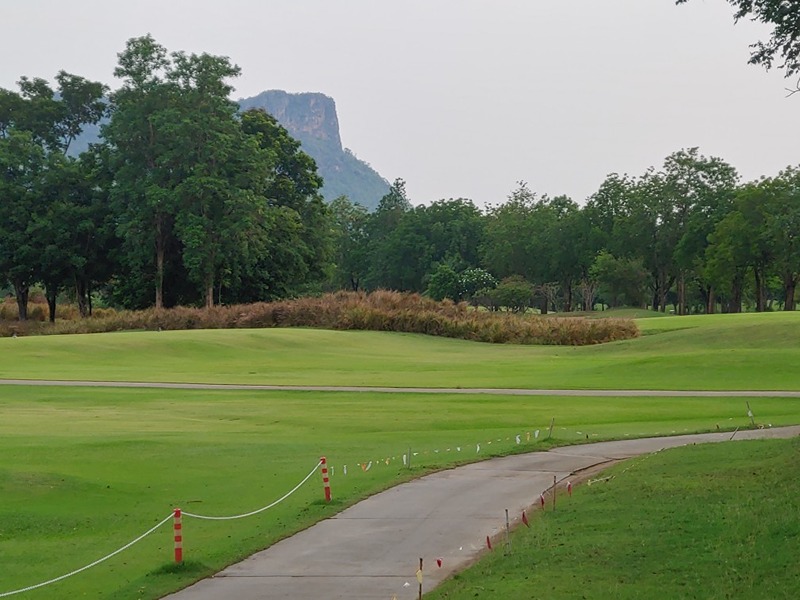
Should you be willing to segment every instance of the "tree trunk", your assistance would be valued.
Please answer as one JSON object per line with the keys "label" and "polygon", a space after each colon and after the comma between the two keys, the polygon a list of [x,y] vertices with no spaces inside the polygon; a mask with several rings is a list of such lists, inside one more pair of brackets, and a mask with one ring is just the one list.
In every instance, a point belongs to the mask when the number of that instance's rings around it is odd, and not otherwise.
{"label": "tree trunk", "polygon": [[547,294],[543,293],[543,296],[540,303],[540,310],[542,315],[544,315],[548,314],[548,309],[549,303],[548,299]]}
{"label": "tree trunk", "polygon": [[573,298],[573,289],[572,282],[570,281],[565,284],[565,299],[564,312],[572,312]]}
{"label": "tree trunk", "polygon": [[729,313],[742,313],[743,284],[744,286],[743,276],[737,276],[732,282],[732,295],[729,304]]}
{"label": "tree trunk", "polygon": [[48,306],[49,312],[49,323],[55,323],[56,313],[56,309],[58,286],[46,286],[46,294],[45,294]]}
{"label": "tree trunk", "polygon": [[155,307],[158,311],[163,308],[163,288],[164,272],[165,250],[165,243],[163,237],[163,228],[162,217],[157,217],[156,222],[156,270],[155,293]]}
{"label": "tree trunk", "polygon": [[784,288],[785,292],[784,309],[786,311],[794,311],[796,306],[795,297],[797,282],[797,277],[793,275],[784,277]]}
{"label": "tree trunk", "polygon": [[681,271],[678,279],[677,288],[677,313],[682,316],[686,315],[686,288],[685,275],[683,271]]}
{"label": "tree trunk", "polygon": [[764,312],[766,304],[765,285],[763,274],[760,268],[754,268],[756,303],[756,312]]}
{"label": "tree trunk", "polygon": [[16,280],[13,285],[14,285],[15,294],[18,307],[19,319],[21,321],[27,321],[28,317],[28,308],[29,286],[25,283]]}
{"label": "tree trunk", "polygon": [[90,314],[88,296],[88,283],[84,278],[77,276],[75,278],[75,286],[76,296],[79,312],[82,318],[86,318]]}
{"label": "tree trunk", "polygon": [[214,279],[213,275],[206,275],[205,290],[205,308],[209,309],[214,307]]}
{"label": "tree trunk", "polygon": [[716,296],[714,288],[710,286],[708,290],[706,302],[706,314],[714,314],[716,310]]}

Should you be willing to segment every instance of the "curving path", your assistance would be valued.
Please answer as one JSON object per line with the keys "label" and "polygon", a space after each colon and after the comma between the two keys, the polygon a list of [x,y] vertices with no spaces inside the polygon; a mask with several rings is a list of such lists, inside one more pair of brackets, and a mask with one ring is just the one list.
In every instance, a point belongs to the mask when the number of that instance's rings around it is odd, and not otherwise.
{"label": "curving path", "polygon": [[0,379],[0,385],[90,387],[135,388],[205,390],[286,391],[404,393],[447,394],[478,394],[532,396],[626,397],[765,397],[800,398],[800,391],[760,390],[730,390],[726,391],[694,390],[641,390],[629,389],[619,390],[597,389],[535,389],[513,388],[436,388],[402,387],[348,386],[319,386],[185,383],[155,382],[51,380]]}
{"label": "curving path", "polygon": [[[596,443],[494,459],[437,473],[403,484],[374,496],[217,574],[167,598],[174,600],[216,600],[224,597],[242,600],[271,599],[318,600],[322,598],[409,600],[417,597],[418,588],[415,576],[419,556],[425,559],[424,590],[430,590],[449,575],[469,565],[484,549],[486,536],[497,536],[505,530],[505,508],[516,521],[552,483],[554,475],[560,481],[586,469],[599,468],[614,461],[681,445],[727,441],[732,437],[729,432]],[[800,435],[800,426],[736,432],[735,439],[790,437]],[[436,558],[443,558],[442,568],[436,568]]]}

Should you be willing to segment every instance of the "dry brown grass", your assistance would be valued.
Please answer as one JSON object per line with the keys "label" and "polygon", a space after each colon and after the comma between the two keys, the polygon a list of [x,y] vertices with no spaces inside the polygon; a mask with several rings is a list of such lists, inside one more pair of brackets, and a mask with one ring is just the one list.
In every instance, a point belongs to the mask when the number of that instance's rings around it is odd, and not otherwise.
{"label": "dry brown grass", "polygon": [[533,315],[523,315],[472,310],[466,303],[438,302],[421,295],[384,291],[369,292],[338,292],[322,296],[276,302],[216,307],[211,309],[179,307],[167,310],[121,311],[97,310],[91,318],[80,319],[65,307],[63,316],[53,325],[37,321],[25,323],[7,322],[0,323],[0,335],[10,335],[12,331],[25,334],[87,333],[132,330],[169,330],[235,328],[306,327],[340,330],[367,330],[415,333],[495,343],[570,345],[590,345],[636,337],[640,334],[634,322],[628,319],[545,318]]}

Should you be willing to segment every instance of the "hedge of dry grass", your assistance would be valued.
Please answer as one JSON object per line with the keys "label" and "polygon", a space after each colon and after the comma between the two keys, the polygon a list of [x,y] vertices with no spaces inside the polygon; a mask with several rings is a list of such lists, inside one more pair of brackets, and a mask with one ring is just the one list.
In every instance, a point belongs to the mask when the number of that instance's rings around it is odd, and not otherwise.
{"label": "hedge of dry grass", "polygon": [[204,309],[180,307],[168,310],[106,311],[87,319],[60,320],[53,325],[37,323],[0,323],[0,335],[23,334],[89,333],[143,329],[148,330],[167,330],[233,328],[306,327],[342,330],[366,330],[416,333],[494,343],[569,345],[588,345],[633,338],[640,334],[637,327],[631,319],[543,318],[538,316],[474,310],[465,303],[439,302],[420,295],[385,291],[369,292],[339,292],[322,296],[268,303],[226,306]]}

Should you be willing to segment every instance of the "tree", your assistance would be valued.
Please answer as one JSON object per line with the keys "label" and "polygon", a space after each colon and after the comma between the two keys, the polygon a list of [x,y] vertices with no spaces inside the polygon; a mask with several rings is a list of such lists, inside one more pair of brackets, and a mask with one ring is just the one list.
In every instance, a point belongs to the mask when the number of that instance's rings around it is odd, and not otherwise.
{"label": "tree", "polygon": [[[109,123],[102,128],[102,134],[112,150],[115,183],[112,189],[112,197],[118,216],[118,234],[124,241],[125,261],[129,270],[145,272],[152,276],[155,295],[155,307],[160,310],[164,305],[163,290],[167,251],[174,234],[174,206],[173,181],[168,168],[161,164],[161,156],[170,142],[161,129],[169,117],[172,96],[170,87],[165,80],[165,73],[170,65],[166,49],[155,42],[151,35],[129,40],[124,51],[118,55],[119,63],[113,74],[122,80],[122,86],[110,96],[112,115]],[[145,266],[153,260],[152,272]]]}
{"label": "tree", "polygon": [[31,235],[36,208],[40,201],[47,160],[44,150],[31,133],[11,130],[6,137],[0,138],[0,273],[14,288],[20,320],[27,320],[27,305],[30,286],[34,283],[39,265],[38,251]]}
{"label": "tree", "polygon": [[438,265],[429,277],[428,286],[426,290],[426,294],[435,300],[440,301],[448,298],[454,301],[458,301],[461,296],[461,279],[455,269],[449,264],[445,262]]}
{"label": "tree", "polygon": [[772,268],[781,280],[784,296],[784,310],[795,310],[797,285],[800,281],[800,169],[788,168],[774,178],[763,181],[761,185],[768,190],[768,205],[765,211],[764,234],[770,247],[770,254],[772,258]]}
{"label": "tree", "polygon": [[[241,125],[244,132],[253,138],[265,155],[269,172],[263,179],[265,204],[261,211],[272,213],[269,220],[274,226],[282,219],[288,218],[299,226],[291,231],[298,237],[294,240],[280,239],[280,245],[290,244],[294,257],[291,263],[283,263],[284,268],[294,264],[297,268],[290,271],[279,271],[276,264],[270,264],[268,256],[284,254],[288,249],[278,246],[279,241],[268,236],[264,238],[263,255],[259,258],[260,270],[267,278],[259,283],[258,278],[241,281],[238,289],[233,291],[241,300],[256,299],[251,293],[256,289],[272,289],[267,297],[272,298],[277,287],[283,290],[280,294],[300,294],[307,285],[316,285],[329,278],[336,234],[331,214],[320,193],[322,183],[314,159],[300,149],[300,145],[276,119],[262,110],[253,109],[241,114]],[[285,234],[291,230],[283,228]]]}
{"label": "tree", "polygon": [[632,306],[641,306],[645,305],[644,296],[644,290],[647,279],[647,272],[640,259],[618,258],[605,251],[598,255],[591,269],[592,278],[599,283],[601,296],[612,308],[625,305]]}
{"label": "tree", "polygon": [[[751,46],[752,50],[749,62],[770,69],[778,61],[778,68],[783,69],[786,77],[790,77],[800,73],[800,6],[795,2],[784,0],[727,0],[735,9],[735,21],[748,18],[774,27],[770,38],[767,42],[759,41]],[[690,0],[676,0],[676,4],[683,4]]]}
{"label": "tree", "polygon": [[720,158],[701,156],[697,147],[673,153],[665,159],[663,170],[665,190],[672,204],[670,218],[663,223],[671,228],[670,236],[673,240],[673,258],[677,288],[677,312],[682,315],[687,313],[687,283],[692,280],[697,282],[706,301],[706,312],[713,312],[713,289],[703,277],[703,260],[710,235],[716,223],[730,211],[738,182],[738,175],[735,169]]}
{"label": "tree", "polygon": [[271,118],[257,111],[238,117],[236,105],[229,98],[232,88],[228,81],[239,74],[239,68],[223,57],[176,52],[169,54],[149,36],[129,40],[115,73],[124,83],[112,96],[113,117],[103,132],[111,147],[115,174],[113,197],[119,213],[119,234],[125,241],[125,258],[132,269],[145,273],[154,283],[156,308],[164,307],[164,274],[169,270],[178,273],[174,286],[187,278],[208,308],[220,298],[223,285],[227,285],[233,298],[254,300],[270,286],[275,290],[276,266],[269,261],[271,256],[289,257],[282,267],[299,266],[283,274],[282,287],[291,278],[321,274],[328,250],[328,216],[317,191],[321,184],[312,162]]}
{"label": "tree", "polygon": [[361,289],[362,283],[368,271],[367,222],[369,215],[366,208],[356,203],[352,203],[346,196],[339,196],[329,204],[333,229],[334,261],[332,280],[334,286],[338,288],[345,287],[355,291]]}
{"label": "tree", "polygon": [[534,292],[534,285],[520,276],[512,276],[503,279],[496,287],[486,294],[495,308],[500,307],[519,313],[523,313],[532,305]]}

